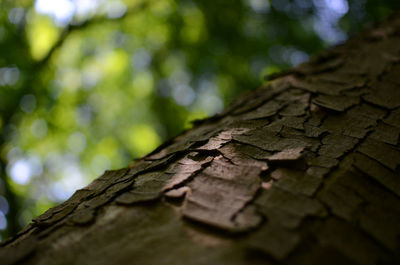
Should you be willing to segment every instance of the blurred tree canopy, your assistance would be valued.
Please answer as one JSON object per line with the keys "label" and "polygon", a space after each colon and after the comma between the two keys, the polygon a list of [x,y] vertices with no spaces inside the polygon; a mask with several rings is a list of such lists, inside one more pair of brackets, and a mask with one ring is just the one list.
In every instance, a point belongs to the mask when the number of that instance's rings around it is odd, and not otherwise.
{"label": "blurred tree canopy", "polygon": [[190,127],[190,121],[214,114],[240,92],[260,86],[264,76],[303,62],[311,55],[327,47],[345,40],[351,33],[390,14],[393,9],[400,7],[399,0],[152,0],[0,0],[0,240],[13,234],[33,218],[55,204],[68,198],[71,194],[107,169],[127,166],[129,162],[149,152],[167,139]]}

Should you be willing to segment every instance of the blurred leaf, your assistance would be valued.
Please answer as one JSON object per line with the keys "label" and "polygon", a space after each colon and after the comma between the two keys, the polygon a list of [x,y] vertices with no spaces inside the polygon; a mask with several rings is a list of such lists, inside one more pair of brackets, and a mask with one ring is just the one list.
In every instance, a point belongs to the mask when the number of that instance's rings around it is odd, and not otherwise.
{"label": "blurred leaf", "polygon": [[33,14],[28,25],[27,29],[27,33],[30,44],[30,50],[33,58],[37,60],[41,59],[45,56],[55,43],[59,36],[59,31],[55,25],[49,17]]}

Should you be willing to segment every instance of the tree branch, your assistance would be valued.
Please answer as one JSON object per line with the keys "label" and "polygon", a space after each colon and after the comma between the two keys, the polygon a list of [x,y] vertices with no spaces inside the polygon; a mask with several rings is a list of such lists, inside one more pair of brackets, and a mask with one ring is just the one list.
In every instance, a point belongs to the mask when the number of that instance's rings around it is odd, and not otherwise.
{"label": "tree branch", "polygon": [[56,43],[53,46],[46,55],[46,56],[36,63],[36,67],[42,67],[47,64],[50,59],[56,50],[61,47],[69,35],[73,32],[84,29],[92,25],[99,24],[108,21],[114,22],[119,21],[125,18],[130,15],[135,14],[142,11],[150,5],[152,1],[147,1],[142,3],[128,9],[125,14],[120,17],[114,19],[110,19],[105,16],[99,16],[85,21],[79,24],[74,25],[70,24],[64,29]]}

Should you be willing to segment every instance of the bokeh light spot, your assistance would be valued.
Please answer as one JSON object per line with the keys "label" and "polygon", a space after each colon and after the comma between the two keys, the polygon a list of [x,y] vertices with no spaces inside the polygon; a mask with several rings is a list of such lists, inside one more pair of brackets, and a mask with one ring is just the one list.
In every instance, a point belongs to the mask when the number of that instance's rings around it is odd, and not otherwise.
{"label": "bokeh light spot", "polygon": [[3,196],[0,195],[0,212],[1,212],[6,215],[9,211],[9,205],[7,199]]}
{"label": "bokeh light spot", "polygon": [[35,4],[35,8],[38,13],[40,13],[52,16],[58,24],[63,25],[68,24],[71,19],[74,13],[75,9],[75,7],[73,3],[69,0],[36,0]]}
{"label": "bokeh light spot", "polygon": [[24,96],[23,97],[20,102],[20,106],[22,110],[26,113],[31,113],[36,107],[36,97],[33,95],[29,94]]}
{"label": "bokeh light spot", "polygon": [[86,136],[80,132],[75,132],[71,134],[68,139],[68,146],[71,151],[75,153],[80,153],[85,149],[86,145]]}
{"label": "bokeh light spot", "polygon": [[47,126],[47,122],[43,119],[38,119],[33,122],[31,127],[31,131],[34,136],[39,139],[44,138],[47,134],[48,127]]}
{"label": "bokeh light spot", "polygon": [[23,185],[25,185],[29,183],[31,176],[31,170],[28,162],[24,160],[19,160],[11,166],[10,175],[13,181],[16,183]]}
{"label": "bokeh light spot", "polygon": [[0,230],[2,230],[6,229],[7,225],[7,220],[4,214],[2,214],[4,213],[0,211]]}
{"label": "bokeh light spot", "polygon": [[161,142],[160,138],[153,128],[146,124],[140,124],[135,126],[134,126],[129,130],[130,134],[129,141],[131,147],[137,156],[142,156],[156,148]]}

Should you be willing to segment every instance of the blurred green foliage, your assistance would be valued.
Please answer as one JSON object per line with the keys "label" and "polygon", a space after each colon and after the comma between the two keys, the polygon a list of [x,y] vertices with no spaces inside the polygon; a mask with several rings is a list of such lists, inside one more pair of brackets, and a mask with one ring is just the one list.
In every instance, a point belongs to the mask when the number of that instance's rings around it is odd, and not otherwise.
{"label": "blurred green foliage", "polygon": [[240,92],[260,86],[263,76],[302,62],[311,55],[331,45],[345,40],[348,35],[369,23],[385,17],[395,8],[399,7],[398,0],[269,0],[109,0],[1,0],[0,5],[0,206],[0,240],[11,235],[36,216],[55,204],[68,198],[74,190],[83,186],[107,169],[127,166],[133,159],[141,157],[169,138],[190,127],[190,121],[214,114]]}

